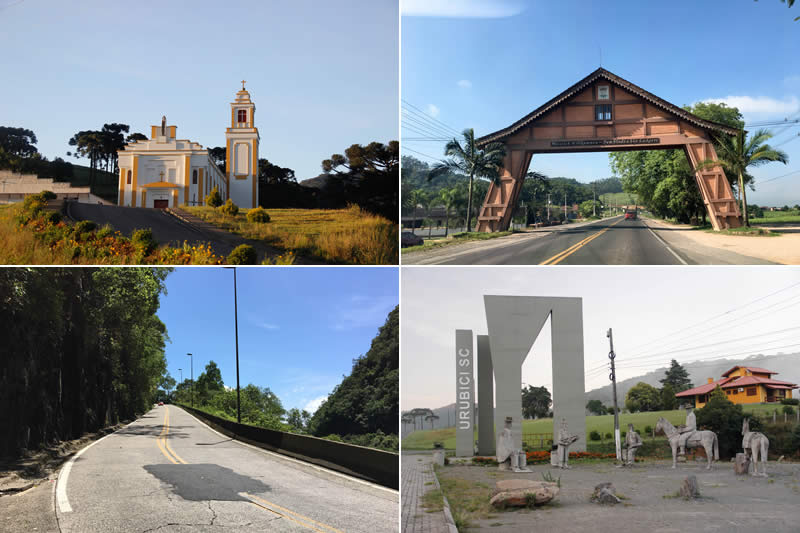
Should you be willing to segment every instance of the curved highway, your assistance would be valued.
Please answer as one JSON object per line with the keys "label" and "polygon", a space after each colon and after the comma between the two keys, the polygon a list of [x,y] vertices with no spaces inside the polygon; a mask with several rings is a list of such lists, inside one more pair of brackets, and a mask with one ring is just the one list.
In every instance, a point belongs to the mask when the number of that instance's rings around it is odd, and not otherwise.
{"label": "curved highway", "polygon": [[167,532],[218,531],[224,528],[240,531],[295,531],[324,533],[398,531],[398,492],[239,443],[217,433],[177,406],[156,407],[131,425],[98,441],[78,454],[60,471],[56,489],[56,513],[62,533],[94,531],[113,532]]}

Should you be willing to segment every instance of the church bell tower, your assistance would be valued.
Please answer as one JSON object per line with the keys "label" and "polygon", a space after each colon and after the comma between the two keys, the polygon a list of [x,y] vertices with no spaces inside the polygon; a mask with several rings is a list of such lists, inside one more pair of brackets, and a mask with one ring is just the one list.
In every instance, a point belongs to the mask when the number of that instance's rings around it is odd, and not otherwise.
{"label": "church bell tower", "polygon": [[254,117],[255,107],[245,86],[245,81],[242,81],[242,89],[236,93],[235,101],[231,103],[231,124],[226,133],[226,179],[228,183],[229,196],[238,207],[245,208],[258,207],[258,153],[259,133],[254,124]]}

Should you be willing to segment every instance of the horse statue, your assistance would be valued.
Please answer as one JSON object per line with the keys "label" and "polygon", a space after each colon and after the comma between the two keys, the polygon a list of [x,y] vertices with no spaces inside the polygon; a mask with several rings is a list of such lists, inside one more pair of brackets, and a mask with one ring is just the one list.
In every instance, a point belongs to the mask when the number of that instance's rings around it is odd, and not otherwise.
{"label": "horse statue", "polygon": [[[705,449],[708,460],[707,469],[711,470],[712,460],[719,460],[718,443],[718,437],[714,432],[706,430],[694,430],[689,436],[686,442],[686,448],[693,448],[701,446]],[[656,433],[663,432],[668,439],[672,452],[672,468],[675,469],[680,435],[680,431],[667,420],[661,416],[657,422],[655,429]]]}
{"label": "horse statue", "polygon": [[[767,476],[766,469],[769,440],[765,435],[759,432],[751,432],[749,428],[749,419],[744,417],[742,431],[743,437],[742,446],[746,454],[753,465],[753,471],[752,475],[757,476]],[[760,475],[757,468],[759,456],[759,451],[762,462],[762,471]]]}

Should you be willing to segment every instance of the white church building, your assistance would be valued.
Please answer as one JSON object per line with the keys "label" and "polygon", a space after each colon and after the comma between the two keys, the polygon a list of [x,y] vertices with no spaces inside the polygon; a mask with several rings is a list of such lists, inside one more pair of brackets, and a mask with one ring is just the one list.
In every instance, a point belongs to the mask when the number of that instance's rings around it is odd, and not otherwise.
{"label": "white church building", "polygon": [[118,206],[164,208],[182,205],[203,205],[205,197],[216,186],[223,200],[230,198],[241,208],[252,208],[258,205],[258,131],[254,124],[255,107],[243,84],[242,91],[237,91],[235,101],[231,104],[231,124],[226,133],[226,170],[223,174],[210,157],[207,149],[198,143],[176,137],[177,126],[167,125],[164,117],[160,126],[151,126],[151,134],[149,139],[127,144],[124,149],[118,151],[120,173]]}

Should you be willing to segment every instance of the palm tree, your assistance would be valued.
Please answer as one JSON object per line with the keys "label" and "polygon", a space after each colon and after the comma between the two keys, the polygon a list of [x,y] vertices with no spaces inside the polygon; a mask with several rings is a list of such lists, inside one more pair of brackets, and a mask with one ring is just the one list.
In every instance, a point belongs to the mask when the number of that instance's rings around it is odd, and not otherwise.
{"label": "palm tree", "polygon": [[436,204],[438,200],[438,195],[432,194],[426,194],[422,203],[426,210],[429,223],[429,230],[428,239],[431,239],[432,228],[432,224],[433,220],[431,216],[431,211]]}
{"label": "palm tree", "polygon": [[762,129],[757,131],[747,139],[742,128],[737,135],[717,137],[718,163],[707,159],[698,166],[705,169],[720,164],[726,172],[738,177],[738,186],[744,217],[745,225],[749,227],[749,217],[747,209],[745,185],[745,178],[749,183],[753,179],[747,172],[748,167],[754,167],[777,161],[787,164],[789,156],[781,150],[775,149],[764,143],[773,136],[768,130]]}
{"label": "palm tree", "polygon": [[413,207],[412,224],[412,234],[415,234],[416,218],[417,209],[420,204],[424,203],[427,196],[425,192],[421,189],[415,189],[410,192],[406,200],[408,206]]}
{"label": "palm tree", "polygon": [[502,143],[493,142],[486,145],[482,148],[478,148],[475,142],[474,131],[471,127],[463,131],[463,145],[454,138],[446,144],[444,154],[450,158],[434,165],[428,176],[429,180],[443,174],[453,172],[465,174],[469,177],[469,181],[467,205],[467,224],[466,231],[471,231],[471,219],[473,184],[474,178],[479,177],[489,178],[499,185],[499,172],[503,165],[503,161],[506,154],[505,147]]}
{"label": "palm tree", "polygon": [[447,238],[449,230],[449,215],[452,209],[455,208],[458,203],[458,191],[454,188],[449,189],[441,189],[439,196],[439,200],[445,209],[446,219],[445,238]]}

